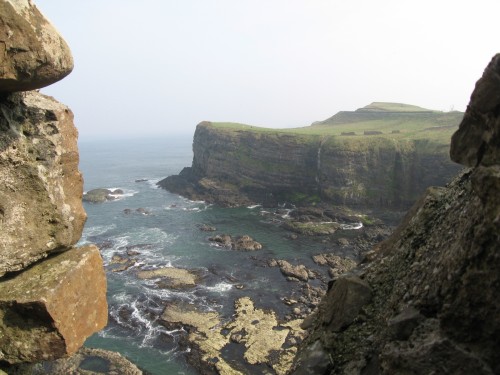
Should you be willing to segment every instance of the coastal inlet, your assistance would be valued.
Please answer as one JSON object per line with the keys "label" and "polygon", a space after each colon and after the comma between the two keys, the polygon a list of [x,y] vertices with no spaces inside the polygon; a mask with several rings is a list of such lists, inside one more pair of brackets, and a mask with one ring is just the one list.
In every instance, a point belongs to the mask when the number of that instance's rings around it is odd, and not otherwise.
{"label": "coastal inlet", "polygon": [[[175,173],[190,160],[189,146],[183,148],[181,142],[170,148],[168,157],[160,157],[166,150],[159,141],[147,143],[149,151],[141,160],[133,157],[143,146],[137,141],[127,145],[127,155],[109,145],[103,150],[98,143],[81,145],[82,169],[86,178],[86,190],[105,188],[113,192],[113,199],[98,203],[85,202],[88,219],[81,242],[94,243],[99,247],[107,269],[110,322],[105,329],[88,340],[85,346],[116,350],[151,374],[180,373],[188,374],[237,371],[241,373],[284,373],[305,333],[300,326],[304,317],[311,313],[326,289],[326,284],[330,277],[352,266],[358,260],[361,248],[369,242],[369,229],[358,223],[330,223],[331,230],[314,237],[284,228],[284,223],[294,216],[289,206],[270,210],[257,206],[238,208],[224,208],[188,200],[156,187],[156,183],[166,172]],[[158,161],[169,160],[168,166]],[[102,162],[94,163],[96,157]]]}

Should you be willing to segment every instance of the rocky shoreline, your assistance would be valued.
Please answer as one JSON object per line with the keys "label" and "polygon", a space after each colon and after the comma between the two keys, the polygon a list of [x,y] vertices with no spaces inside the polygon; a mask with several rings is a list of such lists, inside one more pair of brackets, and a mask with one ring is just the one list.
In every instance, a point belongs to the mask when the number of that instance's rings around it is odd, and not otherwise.
{"label": "rocky shoreline", "polygon": [[[262,245],[247,235],[217,233],[217,228],[209,223],[197,224],[198,230],[207,233],[205,241],[226,250],[248,252],[250,262],[256,267],[273,269],[277,268],[289,284],[287,290],[280,292],[280,306],[263,307],[258,299],[250,296],[224,300],[224,304],[235,304],[231,314],[222,314],[189,304],[180,299],[168,302],[157,321],[168,329],[185,331],[178,338],[181,348],[189,348],[186,360],[202,374],[218,373],[222,374],[249,373],[272,371],[277,374],[284,374],[291,368],[293,359],[311,324],[308,316],[314,315],[331,279],[336,278],[352,269],[373,245],[390,234],[391,228],[381,224],[369,223],[371,219],[364,218],[366,225],[355,229],[346,229],[359,222],[361,216],[351,215],[330,208],[327,212],[330,216],[329,220],[339,220],[335,233],[299,233],[288,230],[288,236],[293,241],[305,236],[324,245],[324,252],[311,256],[313,266],[306,266],[297,262],[261,256]],[[148,243],[113,251],[107,269],[113,272],[130,272],[137,278],[154,282],[155,287],[176,291],[188,290],[204,284],[210,273],[218,270],[187,269],[172,267],[148,267],[141,258],[141,251],[149,249]],[[317,207],[296,209],[265,209],[262,214],[271,226],[280,225],[287,229],[285,223],[297,220],[308,223],[318,223],[325,219],[325,210]],[[248,287],[246,280],[239,277],[229,281],[235,288],[245,292]],[[104,254],[111,250],[113,244],[104,241],[98,244]],[[348,254],[357,254],[354,260],[337,254],[340,247]],[[127,314],[124,310],[120,319],[127,319]],[[338,233],[346,233],[347,237],[338,237]],[[247,296],[256,294],[248,291]],[[332,237],[338,238],[333,242]]]}

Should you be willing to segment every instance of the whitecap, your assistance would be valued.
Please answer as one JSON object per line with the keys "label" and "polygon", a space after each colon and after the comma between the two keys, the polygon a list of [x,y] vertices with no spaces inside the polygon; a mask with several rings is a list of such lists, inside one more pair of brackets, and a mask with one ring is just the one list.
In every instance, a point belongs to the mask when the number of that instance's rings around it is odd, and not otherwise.
{"label": "whitecap", "polygon": [[357,230],[363,228],[363,225],[360,221],[359,223],[351,224],[340,224],[341,229],[346,230]]}
{"label": "whitecap", "polygon": [[232,289],[233,287],[233,285],[228,283],[223,282],[219,282],[221,283],[218,283],[213,286],[201,286],[205,289],[211,292],[224,293]]}
{"label": "whitecap", "polygon": [[257,204],[253,205],[247,206],[248,209],[254,209],[258,207],[259,207],[263,206],[260,204]]}

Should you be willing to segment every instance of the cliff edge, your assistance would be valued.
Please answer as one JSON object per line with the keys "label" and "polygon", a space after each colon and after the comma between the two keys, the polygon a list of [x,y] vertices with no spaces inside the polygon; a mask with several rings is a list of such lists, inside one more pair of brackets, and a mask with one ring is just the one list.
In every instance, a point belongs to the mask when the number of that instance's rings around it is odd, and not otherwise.
{"label": "cliff edge", "polygon": [[458,130],[452,137],[451,157],[455,161],[472,168],[462,173],[444,188],[430,188],[412,208],[400,226],[389,239],[379,245],[354,272],[331,282],[327,293],[315,314],[308,319],[310,334],[296,358],[294,374],[500,374],[500,302],[498,288],[500,280],[500,56],[496,54],[477,83],[467,110]]}
{"label": "cliff edge", "polygon": [[309,205],[321,202],[358,208],[407,209],[429,185],[444,185],[461,168],[450,160],[448,153],[451,134],[455,131],[464,113],[458,112],[444,112],[425,110],[418,107],[392,103],[373,103],[364,108],[351,112],[341,112],[329,119],[304,128],[288,129],[269,129],[239,124],[203,122],[198,125],[194,134],[192,166],[184,169],[178,176],[170,176],[159,182],[160,186],[172,192],[197,200],[202,200],[227,206],[235,206],[259,203],[271,206],[286,202],[298,205]]}

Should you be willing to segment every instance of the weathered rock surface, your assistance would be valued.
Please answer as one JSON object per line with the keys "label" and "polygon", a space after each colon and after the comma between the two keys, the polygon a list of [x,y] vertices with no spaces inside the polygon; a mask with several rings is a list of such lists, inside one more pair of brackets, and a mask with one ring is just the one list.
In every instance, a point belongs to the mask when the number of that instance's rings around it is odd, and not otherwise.
{"label": "weathered rock surface", "polygon": [[137,272],[137,277],[140,279],[150,279],[163,278],[167,279],[161,284],[165,287],[174,288],[194,287],[198,283],[199,277],[195,272],[190,270],[171,267],[166,267],[164,268],[159,268],[151,270],[145,270]]}
{"label": "weathered rock surface", "polygon": [[0,360],[11,364],[53,359],[72,354],[78,350],[86,338],[106,325],[107,321],[106,283],[101,256],[94,245],[70,250],[45,260],[20,273],[4,279],[0,282]]}
{"label": "weathered rock surface", "polygon": [[79,157],[77,145],[77,131],[73,124],[73,115],[69,109],[52,98],[36,92],[12,94],[0,100],[0,182],[0,266],[0,276],[6,273],[19,270],[55,251],[72,246],[80,239],[86,217],[81,201],[83,186],[82,178],[78,168]]}
{"label": "weathered rock surface", "polygon": [[[172,192],[196,199],[228,206],[248,205],[254,202],[270,205],[287,202],[305,205],[321,201],[329,203],[363,207],[408,208],[429,185],[444,185],[460,168],[449,160],[448,149],[449,141],[443,142],[432,139],[432,134],[426,139],[399,138],[394,140],[386,135],[377,135],[353,137],[327,136],[312,132],[297,133],[267,129],[263,131],[251,126],[228,127],[208,122],[202,122],[196,128],[193,144],[194,157],[191,167],[183,169],[179,175],[168,177],[157,184]],[[403,122],[411,123],[415,118],[424,117],[426,125],[445,123],[455,128],[460,121],[462,113],[412,113]],[[388,113],[378,113],[374,121],[394,121]],[[350,122],[347,117],[342,124]]]}
{"label": "weathered rock surface", "polygon": [[[92,203],[102,203],[106,201],[111,201],[117,199],[117,197],[123,194],[123,191],[120,189],[109,190],[111,189],[97,188],[99,189],[93,189],[85,193],[82,198],[84,201]],[[136,211],[140,213],[142,212]]]}
{"label": "weathered rock surface", "polygon": [[118,353],[100,349],[90,348],[83,347],[71,357],[59,359],[54,361],[31,364],[25,364],[11,367],[9,370],[9,375],[43,375],[47,374],[56,375],[66,375],[70,374],[75,375],[105,374],[114,375],[142,375],[143,373],[140,369],[128,360]]}
{"label": "weathered rock surface", "polygon": [[60,80],[69,74],[73,68],[73,59],[69,48],[64,40],[30,0],[0,0],[0,56],[0,92],[8,92],[32,90],[46,86]]}
{"label": "weathered rock surface", "polygon": [[307,282],[309,278],[309,274],[306,267],[303,265],[298,265],[294,266],[286,260],[278,260],[277,263],[283,275],[302,281]]}
{"label": "weathered rock surface", "polygon": [[229,248],[240,251],[254,251],[262,249],[262,244],[256,241],[248,235],[239,236],[234,238],[227,234],[222,234],[220,235],[216,235],[209,238],[209,240],[221,246]]}
{"label": "weathered rock surface", "polygon": [[[500,373],[500,302],[498,291],[500,280],[500,145],[497,138],[500,133],[500,55],[496,55],[477,84],[470,105],[458,132],[453,138],[451,154],[454,160],[476,167],[459,175],[445,188],[431,188],[412,208],[401,225],[388,240],[379,245],[371,260],[353,271],[359,277],[350,275],[337,279],[321,303],[309,337],[296,359],[294,374],[495,374]],[[349,298],[351,288],[358,299]]]}
{"label": "weathered rock surface", "polygon": [[[189,331],[188,342],[200,354],[196,366],[202,369],[202,373],[210,373],[214,370],[223,375],[231,375],[251,373],[263,373],[267,366],[271,367],[277,374],[284,375],[290,367],[296,351],[296,346],[289,345],[288,341],[299,342],[304,338],[304,332],[300,327],[301,320],[295,320],[280,324],[274,312],[256,308],[250,297],[239,298],[235,303],[235,313],[231,321],[224,323],[216,312],[202,312],[195,309],[192,305],[172,304],[166,307],[161,317],[163,324],[170,328],[184,327]],[[242,350],[245,363],[236,363],[225,356],[224,351]],[[192,355],[190,361],[195,359]]]}

